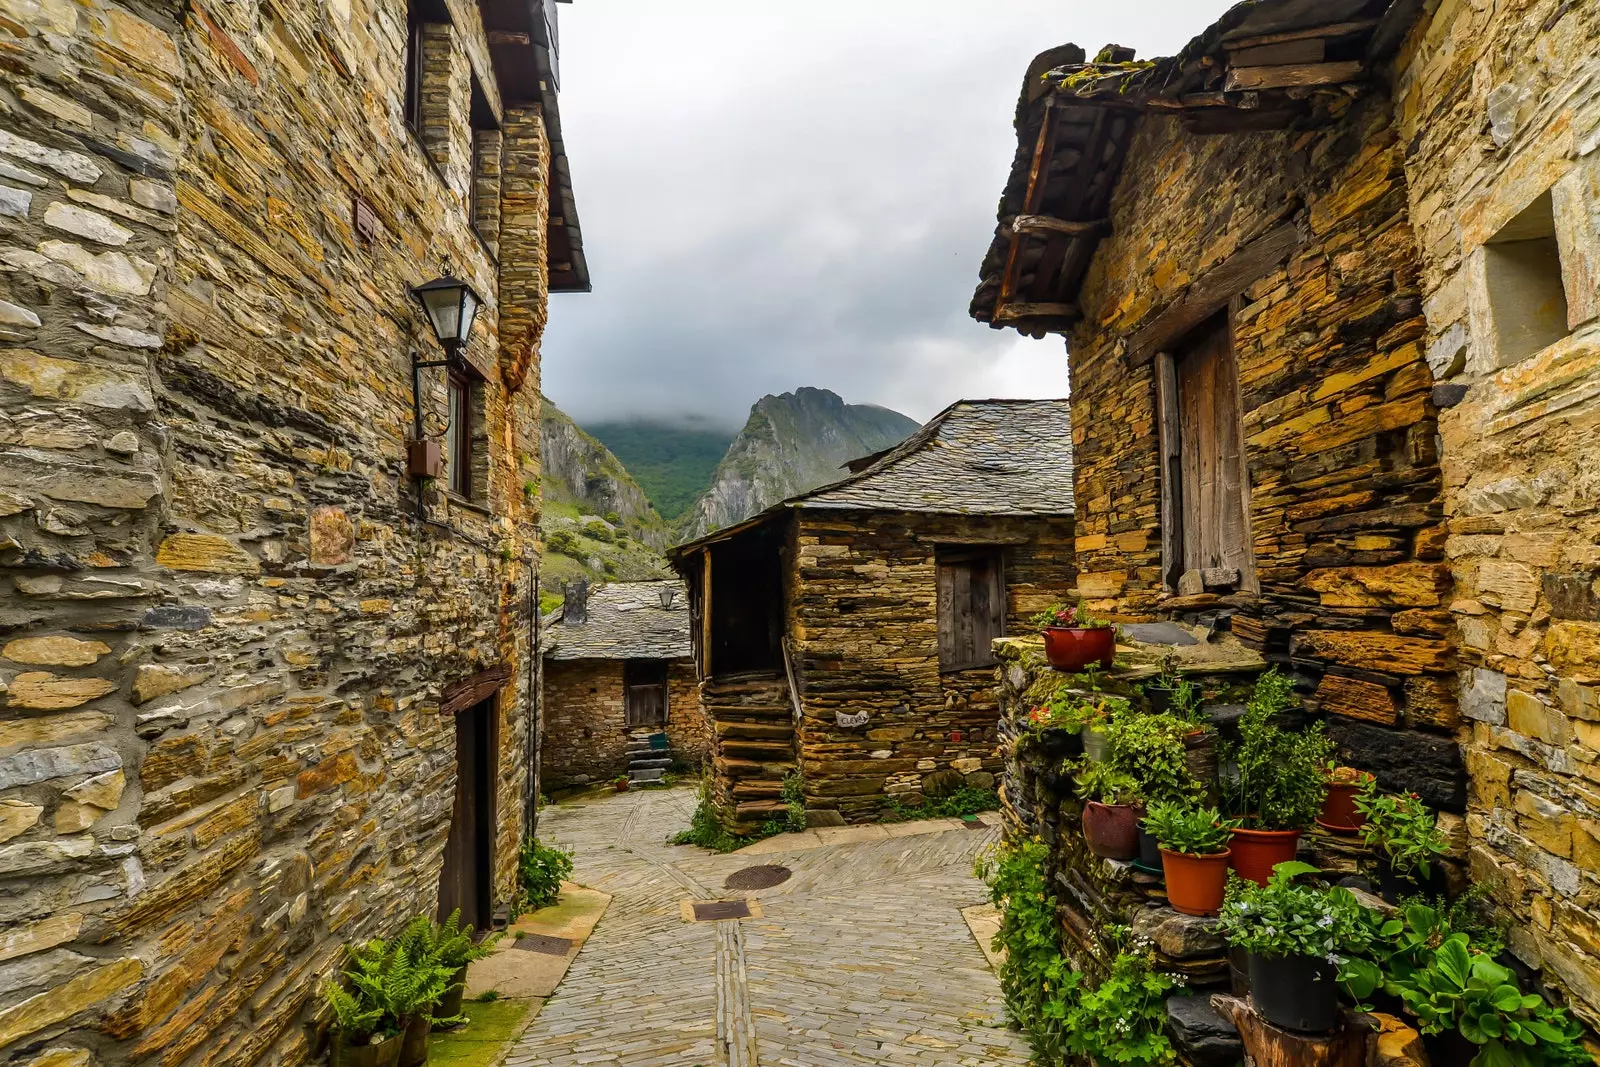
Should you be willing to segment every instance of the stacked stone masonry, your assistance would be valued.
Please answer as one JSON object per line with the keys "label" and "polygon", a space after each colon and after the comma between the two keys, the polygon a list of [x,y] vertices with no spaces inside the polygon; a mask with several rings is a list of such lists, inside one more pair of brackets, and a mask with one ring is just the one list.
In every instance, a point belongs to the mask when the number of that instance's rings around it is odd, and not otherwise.
{"label": "stacked stone masonry", "polygon": [[[613,780],[628,772],[630,730],[626,711],[625,664],[623,660],[580,659],[576,660],[548,660],[544,669],[543,730],[540,755],[541,789],[548,790]],[[667,666],[667,720],[664,727],[672,760],[687,769],[698,769],[708,751],[708,731],[700,703],[699,684],[692,660],[678,660]]]}
{"label": "stacked stone masonry", "polygon": [[[522,489],[538,475],[537,347],[544,320],[550,148],[537,105],[501,102],[476,4],[451,1],[451,23],[428,26],[421,136],[403,121],[405,2],[0,0],[0,358],[0,1060],[44,1063],[295,1064],[318,1052],[311,1000],[345,942],[392,932],[412,914],[433,912],[455,791],[455,723],[439,709],[448,686],[499,665],[494,899],[510,898],[522,824],[538,506]],[[439,352],[407,291],[449,266],[486,299],[465,357],[481,374],[480,495],[466,502],[429,485],[422,499],[403,471],[411,420],[410,354]],[[476,82],[500,125],[496,207],[473,224],[467,213],[474,136],[465,119]],[[424,372],[429,434],[442,429],[443,379]]]}

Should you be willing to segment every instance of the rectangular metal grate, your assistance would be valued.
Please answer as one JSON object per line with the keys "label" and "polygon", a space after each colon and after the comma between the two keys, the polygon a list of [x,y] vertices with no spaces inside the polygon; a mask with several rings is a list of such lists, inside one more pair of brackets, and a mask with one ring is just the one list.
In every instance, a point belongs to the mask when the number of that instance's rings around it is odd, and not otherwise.
{"label": "rectangular metal grate", "polygon": [[697,902],[692,905],[696,921],[715,921],[750,917],[750,908],[745,900],[730,900],[726,901]]}
{"label": "rectangular metal grate", "polygon": [[570,939],[540,934],[523,934],[514,942],[513,948],[556,956],[566,956],[571,949],[573,943]]}

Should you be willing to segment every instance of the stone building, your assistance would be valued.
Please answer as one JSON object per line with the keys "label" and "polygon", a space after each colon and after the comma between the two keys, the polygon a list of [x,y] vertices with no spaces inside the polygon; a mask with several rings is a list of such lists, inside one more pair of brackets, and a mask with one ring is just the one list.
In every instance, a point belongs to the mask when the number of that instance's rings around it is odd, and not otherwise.
{"label": "stone building", "polygon": [[709,733],[701,708],[698,680],[692,655],[689,604],[683,584],[674,580],[606,584],[590,592],[581,581],[568,587],[564,606],[548,619],[542,642],[540,781],[544,790],[609,781],[626,774],[634,782],[659,781],[670,764],[698,768],[706,754]]}
{"label": "stone building", "polygon": [[[0,1061],[37,1063],[294,1064],[318,1053],[312,999],[345,942],[391,932],[411,916],[458,904],[480,926],[511,896],[527,810],[538,505],[538,353],[549,291],[588,288],[556,110],[554,7],[546,0],[337,0],[333,2],[0,0],[6,70],[0,124],[0,682]],[[482,302],[466,344],[445,353],[411,289],[444,273],[470,283]]]}
{"label": "stone building", "polygon": [[782,779],[798,768],[810,822],[825,825],[876,819],[890,797],[910,806],[964,784],[987,787],[998,764],[991,641],[1066,595],[1074,584],[1071,426],[1066,401],[958,401],[899,446],[852,463],[850,476],[788,500],[745,522],[679,547],[671,558],[690,585],[703,701],[714,732],[713,761],[718,800],[732,825],[746,830],[782,811]]}
{"label": "stone building", "polygon": [[1176,56],[1145,63],[1113,45],[1091,62],[1073,45],[1042,54],[1028,71],[1017,113],[1018,149],[972,313],[993,326],[1066,336],[1074,410],[1080,592],[1122,620],[1213,620],[1293,671],[1348,759],[1451,814],[1457,845],[1517,925],[1512,943],[1592,1023],[1600,1019],[1596,743],[1596,519],[1585,441],[1592,439],[1600,174],[1596,67],[1600,22],[1592,4],[1530,3],[1495,10],[1454,2],[1264,0],[1235,7]]}

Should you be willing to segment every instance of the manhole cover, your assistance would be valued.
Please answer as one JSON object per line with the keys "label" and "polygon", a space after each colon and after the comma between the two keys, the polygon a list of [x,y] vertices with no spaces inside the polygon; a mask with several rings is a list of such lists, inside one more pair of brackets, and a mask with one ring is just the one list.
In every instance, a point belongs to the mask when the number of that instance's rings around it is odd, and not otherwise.
{"label": "manhole cover", "polygon": [[573,943],[570,939],[540,934],[524,934],[516,939],[513,948],[556,956],[566,956],[571,949]]}
{"label": "manhole cover", "polygon": [[717,921],[750,917],[750,910],[747,902],[741,900],[727,901],[697,902],[693,904],[694,918],[698,921]]}
{"label": "manhole cover", "polygon": [[728,876],[724,883],[725,888],[731,890],[758,890],[774,887],[788,880],[793,872],[781,865],[759,865],[741,869]]}
{"label": "manhole cover", "polygon": [[987,824],[974,817],[974,818],[963,820],[964,829],[981,831],[989,828]]}

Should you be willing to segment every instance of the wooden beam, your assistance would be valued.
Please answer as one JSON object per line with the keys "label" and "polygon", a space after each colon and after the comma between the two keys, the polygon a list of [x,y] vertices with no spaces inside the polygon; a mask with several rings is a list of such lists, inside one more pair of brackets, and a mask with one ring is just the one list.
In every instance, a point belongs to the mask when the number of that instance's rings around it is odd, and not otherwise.
{"label": "wooden beam", "polygon": [[1359,80],[1365,69],[1360,60],[1328,63],[1230,68],[1224,85],[1224,91],[1313,86],[1339,84]]}
{"label": "wooden beam", "polygon": [[1306,27],[1294,30],[1268,34],[1239,36],[1225,35],[1222,40],[1223,46],[1231,51],[1313,38],[1331,39],[1349,36],[1371,29],[1381,20],[1373,18]]}
{"label": "wooden beam", "polygon": [[[1048,169],[1050,160],[1053,156],[1057,128],[1055,96],[1045,100],[1045,109],[1031,162],[1021,215],[1037,213],[1038,202],[1044,186],[1039,180],[1041,172]],[[1013,233],[1000,289],[996,304],[997,319],[999,309],[1009,303],[1015,285],[1021,244],[1020,237]]]}
{"label": "wooden beam", "polygon": [[1049,232],[1077,236],[1101,237],[1110,234],[1111,225],[1109,219],[1084,220],[1066,220],[1043,215],[1017,215],[1013,223],[1012,231],[1019,234]]}
{"label": "wooden beam", "polygon": [[490,30],[486,33],[489,45],[507,45],[530,46],[532,42],[531,35],[524,32],[497,30]]}
{"label": "wooden beam", "polygon": [[709,545],[702,550],[703,560],[701,597],[702,610],[701,616],[701,634],[702,676],[706,678],[712,677],[712,577],[712,552]]}
{"label": "wooden beam", "polygon": [[997,308],[995,315],[996,320],[1011,320],[1033,318],[1076,318],[1079,313],[1078,305],[1070,303],[1010,303]]}
{"label": "wooden beam", "polygon": [[1294,64],[1320,64],[1325,60],[1326,42],[1320,38],[1259,46],[1232,51],[1229,57],[1230,67],[1249,67]]}
{"label": "wooden beam", "polygon": [[1169,591],[1178,589],[1178,576],[1183,572],[1183,560],[1180,413],[1175,359],[1171,353],[1161,352],[1155,359],[1159,445],[1161,461],[1160,489],[1162,560],[1163,586]]}
{"label": "wooden beam", "polygon": [[1299,230],[1292,222],[1284,222],[1249,243],[1190,285],[1185,294],[1128,339],[1127,358],[1132,366],[1141,366],[1150,362],[1158,352],[1167,348],[1228,305],[1233,298],[1274,269],[1299,248],[1301,241]]}

